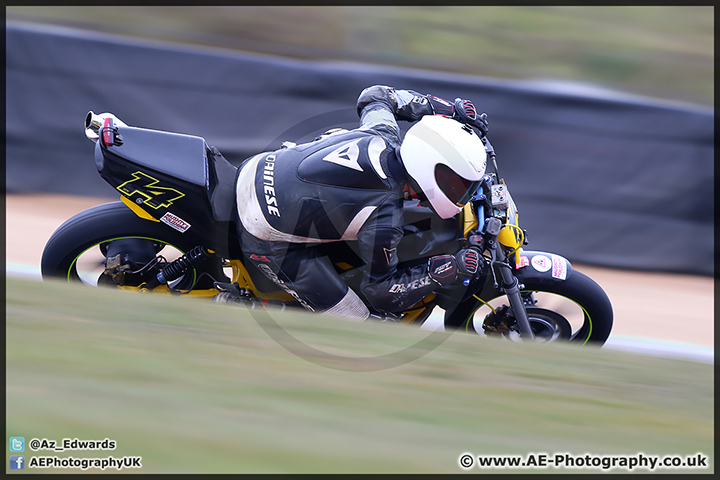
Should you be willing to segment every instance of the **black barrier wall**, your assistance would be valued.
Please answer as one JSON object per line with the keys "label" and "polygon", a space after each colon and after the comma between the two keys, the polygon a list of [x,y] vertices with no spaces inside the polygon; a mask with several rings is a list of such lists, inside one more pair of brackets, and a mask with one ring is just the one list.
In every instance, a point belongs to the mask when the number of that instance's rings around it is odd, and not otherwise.
{"label": "black barrier wall", "polygon": [[6,186],[8,192],[46,192],[118,198],[113,189],[102,181],[94,167],[93,144],[84,136],[83,123],[87,111],[111,112],[131,126],[199,135],[236,163],[257,152],[278,148],[283,140],[306,140],[335,125],[353,129],[359,121],[354,106],[360,90],[376,83],[452,98],[469,98],[490,118],[490,138],[497,152],[500,177],[504,177],[519,208],[521,226],[528,230],[529,249],[559,253],[573,262],[618,268],[713,275],[714,172],[713,111],[706,109],[657,103],[635,97],[586,95],[530,88],[517,83],[432,72],[285,59],[228,51],[149,43],[73,30],[8,23],[6,30]]}

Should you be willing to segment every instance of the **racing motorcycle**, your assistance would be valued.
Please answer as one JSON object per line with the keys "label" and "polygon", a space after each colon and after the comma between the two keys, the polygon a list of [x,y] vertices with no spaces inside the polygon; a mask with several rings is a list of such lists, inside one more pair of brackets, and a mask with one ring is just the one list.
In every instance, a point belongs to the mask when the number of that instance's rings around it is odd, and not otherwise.
{"label": "racing motorcycle", "polygon": [[[224,292],[234,292],[249,308],[298,308],[298,302],[244,259],[238,238],[235,187],[239,166],[229,161],[202,137],[129,126],[111,113],[96,114],[90,110],[85,119],[85,135],[95,143],[94,158],[100,176],[119,192],[120,200],[89,208],[65,221],[46,242],[40,267],[44,279],[61,278],[71,282],[142,292],[215,298]],[[505,181],[499,177],[495,152],[486,135],[481,135],[493,172],[486,173],[477,191],[457,216],[444,221],[424,206],[406,202],[404,236],[398,248],[399,268],[426,262],[430,256],[455,253],[467,245],[481,250],[484,267],[476,277],[432,293],[399,315],[385,315],[381,319],[422,326],[437,308],[444,313],[444,328],[511,340],[547,342],[558,341],[602,345],[611,333],[613,314],[611,303],[602,288],[592,279],[573,268],[568,260],[555,253],[525,250],[527,232],[519,227],[518,210]],[[350,287],[358,291],[362,263],[352,241],[323,244],[336,269]]]}

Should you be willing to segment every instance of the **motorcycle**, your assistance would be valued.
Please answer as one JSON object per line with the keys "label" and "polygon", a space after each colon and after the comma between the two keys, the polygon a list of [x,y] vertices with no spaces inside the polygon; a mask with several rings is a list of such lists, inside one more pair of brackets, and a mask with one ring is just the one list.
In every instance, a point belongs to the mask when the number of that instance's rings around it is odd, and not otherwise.
{"label": "motorcycle", "polygon": [[[41,265],[43,279],[60,278],[93,286],[107,286],[123,290],[213,298],[227,291],[239,292],[244,303],[252,307],[298,307],[297,301],[244,259],[238,238],[235,187],[240,164],[235,165],[201,137],[129,126],[111,113],[96,114],[90,110],[85,119],[85,135],[95,143],[94,158],[100,176],[120,193],[120,200],[98,205],[71,217],[54,232],[44,248]],[[499,337],[514,341],[565,341],[581,344],[603,345],[612,330],[613,316],[611,303],[603,289],[592,279],[573,268],[568,260],[555,253],[525,250],[527,232],[519,227],[518,210],[505,181],[499,177],[495,152],[486,135],[481,135],[493,172],[486,173],[478,190],[457,216],[444,221],[425,207],[406,201],[404,235],[398,248],[399,268],[425,262],[434,255],[456,252],[467,245],[482,251],[483,273],[458,285],[441,288],[398,315],[386,315],[382,319],[417,325],[425,323],[436,308],[444,311],[444,329]],[[351,288],[358,289],[361,263],[352,242],[331,242],[325,248],[336,269]]]}

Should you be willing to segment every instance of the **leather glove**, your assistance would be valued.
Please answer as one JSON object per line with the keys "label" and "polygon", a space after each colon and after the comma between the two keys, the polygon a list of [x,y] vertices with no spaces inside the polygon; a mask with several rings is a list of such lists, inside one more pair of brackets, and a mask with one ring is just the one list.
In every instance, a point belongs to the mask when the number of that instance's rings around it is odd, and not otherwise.
{"label": "leather glove", "polygon": [[487,119],[487,114],[485,113],[478,115],[474,105],[471,101],[458,98],[456,98],[454,102],[454,113],[453,118],[463,123],[466,123],[476,127],[481,131],[482,136],[486,136],[489,129],[489,125]]}
{"label": "leather glove", "polygon": [[486,136],[489,130],[489,126],[486,112],[479,115],[472,101],[466,99],[456,98],[452,104],[448,101],[432,95],[425,95],[435,115],[441,115],[452,118],[462,123],[469,124],[477,128],[481,132],[482,136]]}
{"label": "leather glove", "polygon": [[481,271],[481,254],[476,248],[467,248],[460,250],[456,255],[439,255],[430,258],[428,262],[428,274],[432,280],[442,286],[450,285],[458,280],[462,280],[473,277]]}
{"label": "leather glove", "polygon": [[477,117],[477,113],[476,109],[474,105],[471,101],[466,99],[456,98],[454,102],[454,111],[453,118],[463,123],[470,123],[474,122]]}

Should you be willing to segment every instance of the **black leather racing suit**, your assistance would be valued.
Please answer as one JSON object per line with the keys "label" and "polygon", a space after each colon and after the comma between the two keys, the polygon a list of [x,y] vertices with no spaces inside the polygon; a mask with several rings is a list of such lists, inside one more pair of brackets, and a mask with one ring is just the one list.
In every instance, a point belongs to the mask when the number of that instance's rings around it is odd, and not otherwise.
{"label": "black leather racing suit", "polygon": [[[256,155],[243,164],[237,182],[237,198],[242,248],[248,260],[309,310],[332,315],[367,318],[370,312],[360,296],[369,304],[374,313],[398,313],[411,306],[439,286],[429,278],[426,264],[398,270],[397,246],[403,235],[403,203],[407,182],[405,171],[397,156],[401,140],[397,120],[416,121],[424,115],[435,113],[426,96],[413,91],[373,85],[359,95],[357,106],[361,121],[358,129],[342,130],[319,138],[312,142]],[[348,288],[320,247],[324,242],[357,241],[359,257],[365,261],[359,293]]]}

